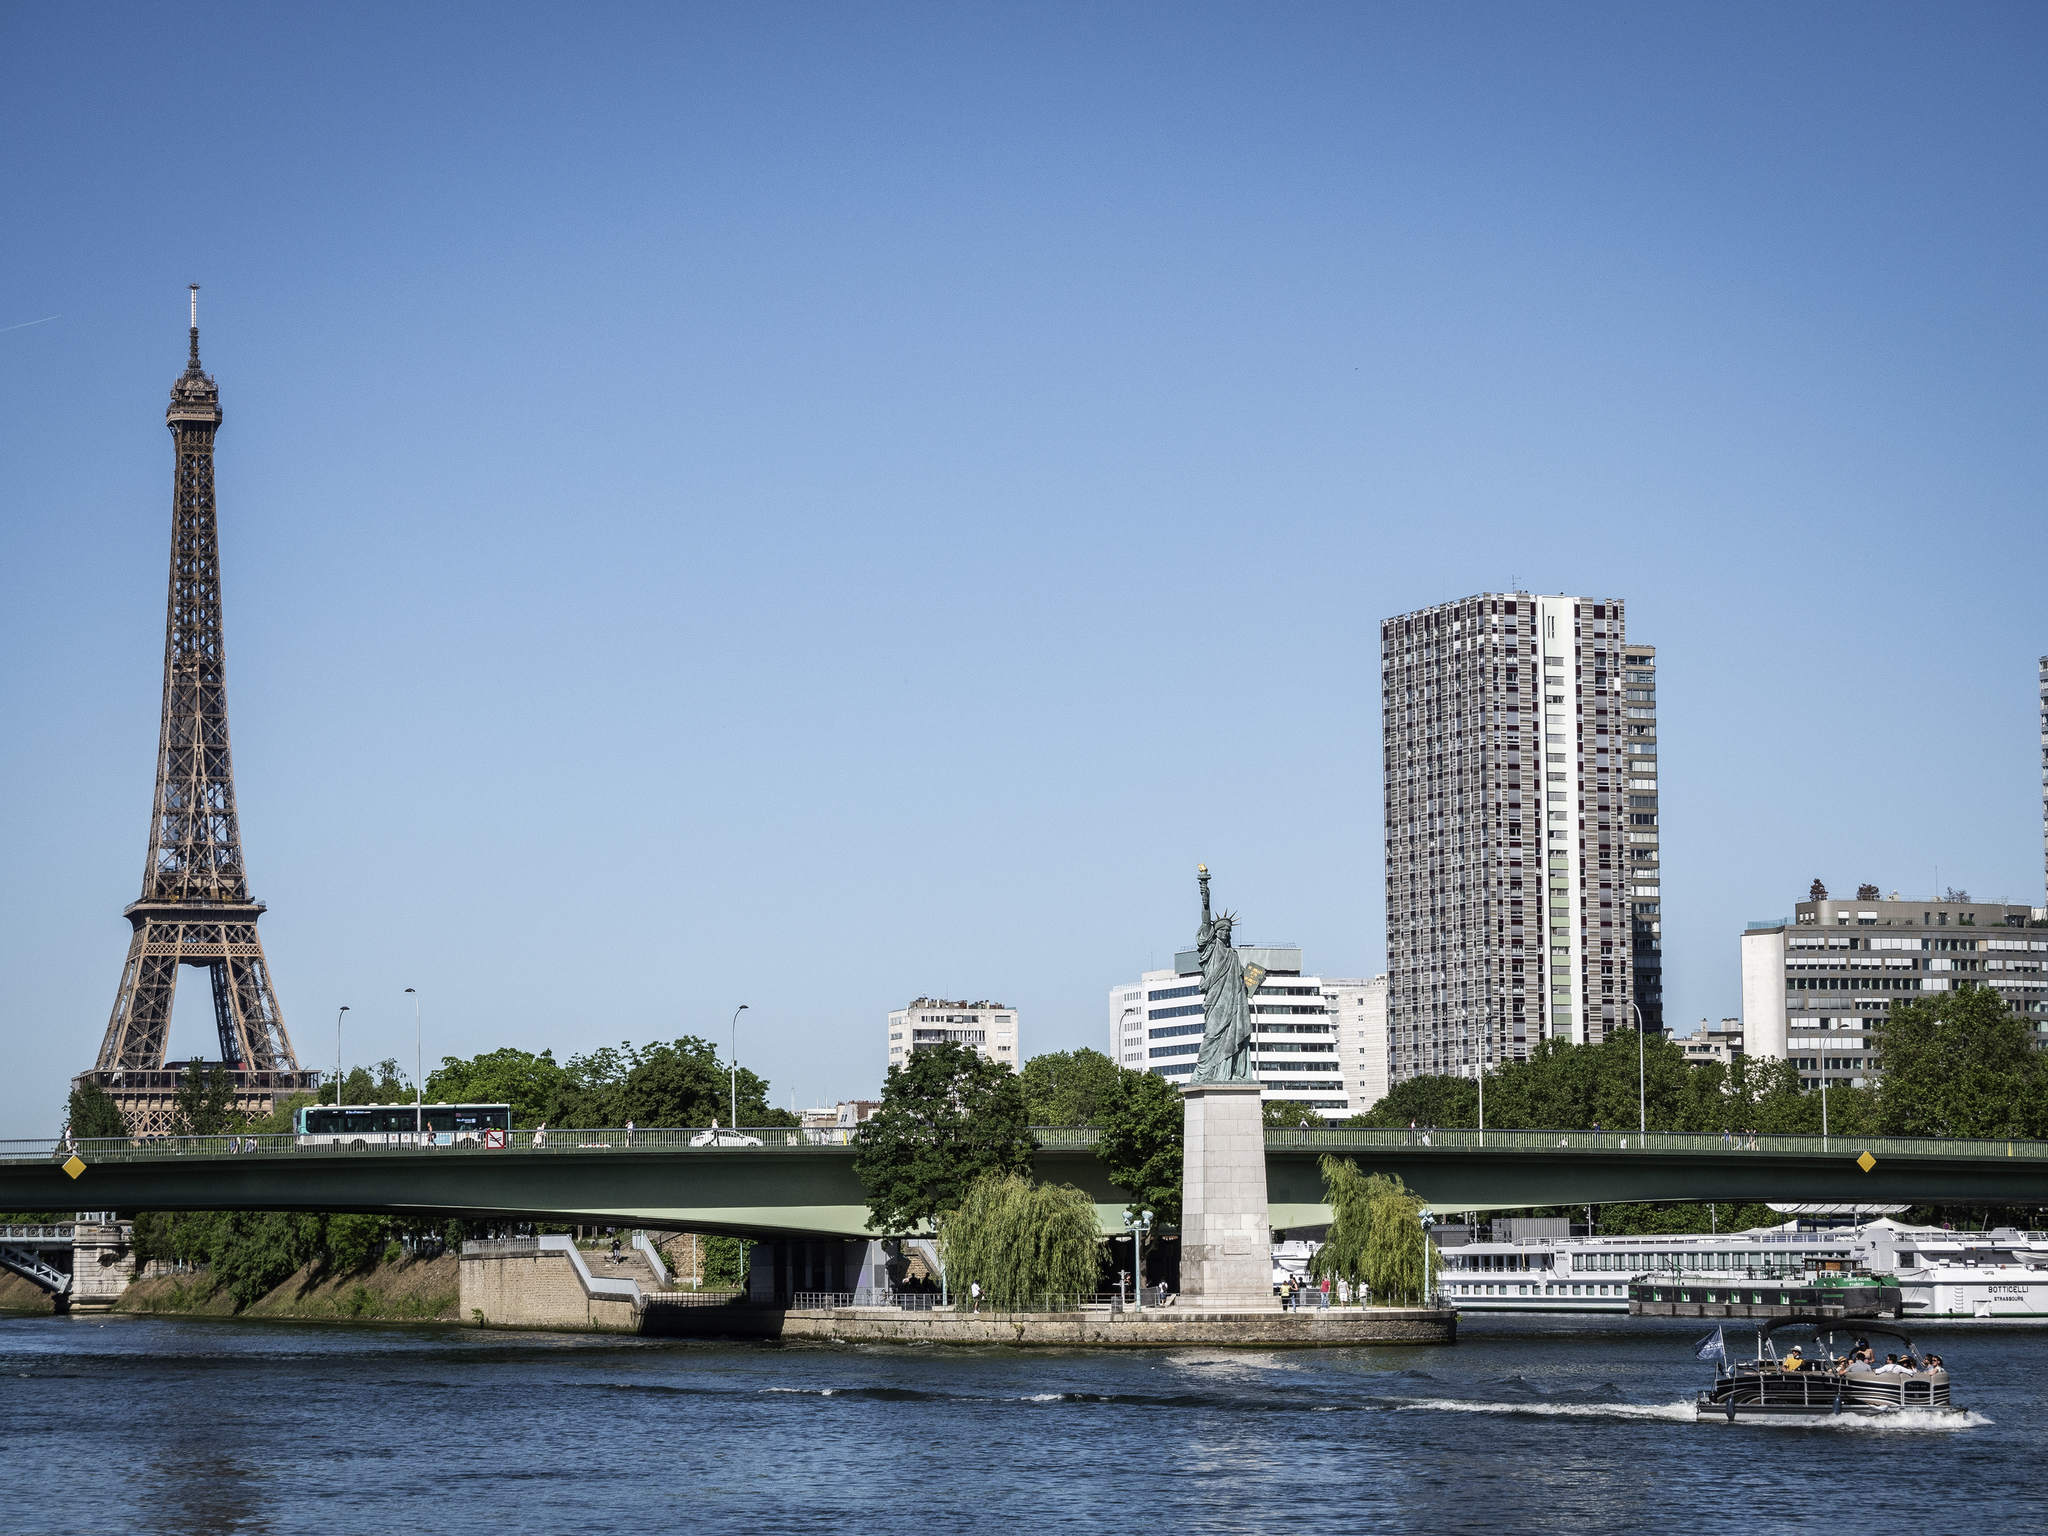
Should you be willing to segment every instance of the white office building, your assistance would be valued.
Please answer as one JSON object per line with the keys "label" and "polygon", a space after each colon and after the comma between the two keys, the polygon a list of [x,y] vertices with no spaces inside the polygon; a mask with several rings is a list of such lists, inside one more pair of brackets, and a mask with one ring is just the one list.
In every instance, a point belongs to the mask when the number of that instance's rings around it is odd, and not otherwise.
{"label": "white office building", "polygon": [[[1268,973],[1251,1000],[1254,1029],[1254,1069],[1267,1098],[1296,1102],[1334,1121],[1362,1112],[1387,1091],[1385,976],[1354,981],[1303,974],[1301,949],[1293,945],[1239,945],[1236,950],[1244,963],[1262,965]],[[1122,1066],[1152,1072],[1180,1085],[1190,1081],[1205,1027],[1198,952],[1191,949],[1177,953],[1174,968],[1146,972],[1136,981],[1109,990],[1109,1055]]]}
{"label": "white office building", "polygon": [[920,997],[888,1015],[888,1064],[892,1067],[904,1065],[915,1050],[944,1043],[971,1045],[984,1058],[997,1061],[1017,1071],[1020,1067],[1017,1011],[1008,1005],[986,1000],[972,1002]]}
{"label": "white office building", "polygon": [[1875,1083],[1879,1065],[1875,1030],[1895,1003],[1971,985],[1989,988],[2048,1045],[2048,930],[2033,926],[2043,909],[1997,903],[1878,896],[1878,887],[1865,885],[1854,900],[1833,900],[1817,880],[1810,900],[1796,905],[1794,918],[1753,921],[1741,938],[1743,1054],[1793,1061],[1805,1086]]}

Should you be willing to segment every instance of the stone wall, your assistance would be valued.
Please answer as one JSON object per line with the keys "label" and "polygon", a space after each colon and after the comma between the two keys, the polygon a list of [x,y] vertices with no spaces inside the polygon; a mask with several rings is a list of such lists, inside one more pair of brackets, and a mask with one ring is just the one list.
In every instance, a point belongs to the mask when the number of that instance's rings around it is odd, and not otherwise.
{"label": "stone wall", "polygon": [[91,1311],[112,1309],[135,1277],[131,1224],[119,1222],[96,1224],[80,1223],[75,1224],[71,1263],[72,1281],[69,1302],[74,1310]]}
{"label": "stone wall", "polygon": [[1329,1308],[1306,1312],[1185,1312],[1170,1308],[1117,1314],[1099,1310],[1048,1314],[903,1313],[880,1308],[783,1313],[779,1338],[836,1341],[1056,1347],[1152,1348],[1209,1345],[1259,1348],[1448,1343],[1456,1339],[1456,1313],[1450,1310]]}
{"label": "stone wall", "polygon": [[640,1330],[639,1288],[630,1282],[593,1282],[580,1267],[571,1249],[528,1242],[465,1243],[459,1266],[459,1308],[462,1319],[490,1326],[634,1332]]}

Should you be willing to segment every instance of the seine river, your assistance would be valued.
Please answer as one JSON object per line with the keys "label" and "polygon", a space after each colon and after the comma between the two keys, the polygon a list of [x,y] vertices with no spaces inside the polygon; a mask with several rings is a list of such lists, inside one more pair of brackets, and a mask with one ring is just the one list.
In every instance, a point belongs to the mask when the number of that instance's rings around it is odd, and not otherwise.
{"label": "seine river", "polygon": [[9,1533],[358,1532],[713,1532],[1186,1531],[1698,1533],[1820,1528],[2039,1533],[2048,1492],[2041,1391],[2048,1378],[2048,1330],[1948,1328],[1924,1335],[1947,1357],[1971,1416],[1964,1428],[1692,1424],[1688,1401],[1706,1371],[1690,1354],[1701,1325],[1607,1319],[1478,1320],[1456,1346],[1316,1352],[1033,1353],[720,1346],[586,1336],[114,1319],[3,1318],[0,1327],[0,1518]]}

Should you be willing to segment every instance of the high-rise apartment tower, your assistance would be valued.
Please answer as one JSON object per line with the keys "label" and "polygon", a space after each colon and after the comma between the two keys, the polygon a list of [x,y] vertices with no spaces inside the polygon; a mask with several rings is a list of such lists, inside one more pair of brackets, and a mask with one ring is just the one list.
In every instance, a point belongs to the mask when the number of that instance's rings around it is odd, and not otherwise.
{"label": "high-rise apartment tower", "polygon": [[1488,593],[1392,618],[1382,625],[1383,735],[1390,1082],[1435,1072],[1467,1075],[1524,1056],[1544,1037],[1594,1043],[1637,1022],[1636,960],[1661,940],[1653,650],[1628,645],[1621,601]]}
{"label": "high-rise apartment tower", "polygon": [[2048,901],[2048,656],[2042,656],[2039,662],[2040,706],[2043,800],[2044,871],[2044,901]]}

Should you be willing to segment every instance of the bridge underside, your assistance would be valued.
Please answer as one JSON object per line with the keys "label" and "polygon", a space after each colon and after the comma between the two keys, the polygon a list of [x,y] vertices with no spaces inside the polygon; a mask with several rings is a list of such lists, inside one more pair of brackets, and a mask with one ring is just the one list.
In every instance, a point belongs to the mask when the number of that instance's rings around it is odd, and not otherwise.
{"label": "bridge underside", "polygon": [[[122,1211],[183,1209],[356,1211],[439,1221],[451,1217],[650,1226],[744,1235],[871,1236],[861,1190],[845,1148],[569,1152],[381,1151],[352,1155],[287,1152],[100,1160],[74,1181],[52,1162],[0,1162],[0,1209],[63,1210],[85,1205]],[[1593,1203],[1686,1201],[2048,1205],[2048,1159],[1988,1157],[1890,1157],[1864,1172],[1853,1146],[1833,1155],[1730,1151],[1668,1154],[1575,1148],[1546,1151],[1400,1147],[1345,1152],[1361,1169],[1398,1175],[1438,1210],[1496,1209]],[[1287,1231],[1322,1226],[1330,1220],[1315,1152],[1270,1148],[1268,1166],[1272,1224]],[[1104,1232],[1122,1230],[1126,1200],[1090,1150],[1040,1152],[1039,1177],[1078,1186],[1092,1197]]]}

